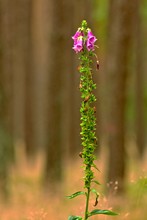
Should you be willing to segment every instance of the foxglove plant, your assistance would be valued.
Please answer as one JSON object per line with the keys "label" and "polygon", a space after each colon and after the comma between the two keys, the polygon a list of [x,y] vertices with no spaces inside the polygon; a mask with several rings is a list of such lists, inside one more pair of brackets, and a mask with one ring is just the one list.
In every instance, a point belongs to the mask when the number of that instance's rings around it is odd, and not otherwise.
{"label": "foxglove plant", "polygon": [[[118,215],[110,210],[95,209],[89,212],[89,202],[91,193],[95,193],[95,202],[94,206],[98,205],[98,200],[99,194],[96,189],[92,187],[92,184],[95,183],[99,185],[99,182],[95,178],[94,174],[93,169],[94,168],[98,169],[94,162],[95,158],[94,151],[97,146],[96,129],[96,118],[95,114],[96,112],[96,108],[94,105],[96,98],[94,94],[93,95],[93,90],[96,89],[96,85],[93,81],[92,72],[92,58],[97,55],[94,52],[96,46],[95,43],[97,39],[96,38],[91,31],[87,26],[87,23],[84,19],[81,26],[72,38],[74,41],[73,49],[79,56],[80,63],[79,67],[80,77],[80,83],[79,87],[81,94],[82,101],[80,110],[81,116],[81,124],[80,122],[81,130],[80,134],[81,136],[81,140],[83,148],[83,151],[79,154],[83,161],[84,175],[85,173],[84,180],[84,191],[79,191],[67,197],[70,199],[74,198],[80,195],[85,195],[86,200],[84,216],[76,216],[72,215],[68,217],[68,220],[88,220],[91,216],[99,214],[112,215]],[[97,69],[99,64],[97,60]]]}

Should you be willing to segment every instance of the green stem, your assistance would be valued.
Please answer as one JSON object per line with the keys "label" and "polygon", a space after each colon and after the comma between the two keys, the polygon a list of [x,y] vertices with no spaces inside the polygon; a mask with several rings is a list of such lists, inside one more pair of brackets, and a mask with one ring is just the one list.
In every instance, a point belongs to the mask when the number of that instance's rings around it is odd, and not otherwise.
{"label": "green stem", "polygon": [[88,218],[88,210],[89,204],[90,192],[90,188],[87,188],[87,193],[86,202],[85,215],[84,220],[87,220]]}

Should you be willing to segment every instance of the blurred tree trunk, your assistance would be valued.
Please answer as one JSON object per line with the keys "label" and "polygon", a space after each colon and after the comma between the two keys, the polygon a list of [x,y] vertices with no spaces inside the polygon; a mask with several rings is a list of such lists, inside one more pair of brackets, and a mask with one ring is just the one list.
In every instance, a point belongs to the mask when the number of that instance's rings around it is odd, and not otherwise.
{"label": "blurred tree trunk", "polygon": [[22,0],[18,1],[17,0],[13,1],[13,7],[11,7],[11,9],[15,14],[14,23],[13,25],[15,29],[14,30],[15,35],[14,44],[15,51],[13,55],[13,127],[14,139],[17,147],[18,153],[18,157],[20,157],[19,152],[20,154],[19,148],[24,145],[25,139],[25,78],[27,70],[28,45],[28,28],[29,10],[29,6],[30,0]]}
{"label": "blurred tree trunk", "polygon": [[44,0],[31,0],[29,5],[30,9],[30,13],[28,23],[29,28],[28,33],[29,37],[28,42],[29,48],[28,52],[29,52],[27,60],[27,65],[28,69],[26,75],[26,98],[25,96],[26,109],[25,113],[26,119],[25,127],[26,133],[26,150],[28,155],[30,159],[34,159],[36,152],[41,149],[45,149],[46,141],[47,143],[48,133],[47,135],[48,102],[49,97],[48,94],[48,62],[49,58],[48,54],[49,48],[48,50],[49,42],[49,9],[50,1]]}
{"label": "blurred tree trunk", "polygon": [[50,9],[49,14],[50,16],[49,21],[50,28],[49,49],[49,55],[50,59],[48,60],[49,64],[49,106],[48,116],[49,118],[49,126],[48,130],[49,134],[49,138],[48,145],[46,151],[46,159],[44,179],[46,185],[49,185],[51,190],[56,187],[55,183],[62,180],[62,170],[64,154],[63,141],[62,136],[63,138],[64,129],[66,129],[63,116],[64,110],[66,113],[66,106],[64,102],[64,85],[66,74],[65,76],[66,70],[66,59],[68,59],[67,55],[66,42],[67,37],[66,26],[66,22],[69,19],[66,17],[67,7],[67,2],[62,0],[61,1],[51,0],[50,3]]}
{"label": "blurred tree trunk", "polygon": [[16,0],[14,1],[13,2],[13,6],[12,10],[15,11],[15,19],[14,24],[16,37],[14,42],[15,46],[15,52],[13,56],[13,64],[14,68],[13,79],[13,116],[14,120],[13,124],[14,136],[16,144],[18,141],[18,148],[20,147],[20,143],[24,143],[25,135],[25,116],[24,118],[25,112],[25,76],[27,69],[27,63],[28,41],[28,28],[29,6],[29,0],[22,0],[18,1]]}
{"label": "blurred tree trunk", "polygon": [[12,85],[13,81],[13,65],[14,43],[15,37],[14,26],[15,13],[12,9],[12,3],[6,0],[2,0],[4,1],[0,1],[0,55],[0,186],[1,196],[7,197],[9,188],[8,189],[9,177],[9,170],[10,166],[14,160],[14,150],[12,142],[13,125],[13,121],[12,117],[13,113],[12,103],[13,97],[13,89]]}
{"label": "blurred tree trunk", "polygon": [[34,119],[34,106],[33,93],[34,83],[33,64],[33,46],[32,48],[33,40],[34,40],[32,35],[33,21],[33,1],[31,0],[28,1],[27,8],[28,8],[26,11],[28,16],[27,17],[26,23],[27,25],[27,42],[26,49],[27,47],[26,60],[26,66],[25,85],[25,148],[28,159],[32,161],[36,152],[35,145],[35,139],[34,124],[35,126]]}
{"label": "blurred tree trunk", "polygon": [[123,0],[113,0],[109,6],[110,13],[111,17],[109,17],[109,22],[108,45],[106,68],[106,71],[108,75],[108,82],[107,80],[108,88],[107,100],[108,102],[108,127],[109,131],[108,136],[109,151],[108,174],[108,182],[111,183],[110,187],[113,192],[117,180],[118,184],[118,192],[122,192],[124,189],[124,180],[126,168],[125,140],[125,115],[126,93],[126,83],[128,72],[128,64],[130,52],[130,43],[132,31],[132,5],[131,1]]}
{"label": "blurred tree trunk", "polygon": [[14,11],[11,11],[11,5],[8,0],[4,0],[0,2],[0,6],[1,14],[0,12],[1,24],[1,72],[2,76],[1,78],[2,88],[3,86],[5,108],[3,112],[5,120],[5,125],[10,132],[14,131],[13,130],[13,121],[12,117],[13,113],[12,113],[13,87],[13,64],[14,44],[14,40],[16,36],[15,34],[14,27],[15,14]]}
{"label": "blurred tree trunk", "polygon": [[135,53],[135,78],[136,84],[135,82],[136,100],[136,141],[139,154],[141,160],[144,155],[145,143],[145,130],[144,119],[145,121],[144,112],[144,97],[143,99],[144,93],[144,70],[143,65],[144,61],[143,52],[143,32],[142,27],[141,8],[141,0],[135,0],[134,5],[134,29]]}
{"label": "blurred tree trunk", "polygon": [[[80,116],[78,109],[80,108],[80,99],[78,87],[79,83],[78,74],[77,75],[78,69],[77,71],[78,65],[76,61],[76,56],[75,56],[73,51],[72,50],[72,43],[73,43],[71,38],[74,33],[78,27],[81,21],[81,19],[79,18],[82,13],[80,14],[77,7],[77,13],[75,10],[77,2],[78,1],[73,1],[69,3],[69,8],[68,17],[70,17],[68,26],[72,28],[70,28],[69,37],[70,43],[68,48],[66,49],[69,51],[70,57],[69,62],[70,60],[69,69],[69,87],[67,88],[69,92],[69,116],[70,114],[69,123],[69,152],[70,158],[74,158],[75,154],[79,152],[77,151],[80,151],[80,139],[79,134],[80,130],[79,126]],[[83,7],[79,7],[79,8],[83,10]]]}

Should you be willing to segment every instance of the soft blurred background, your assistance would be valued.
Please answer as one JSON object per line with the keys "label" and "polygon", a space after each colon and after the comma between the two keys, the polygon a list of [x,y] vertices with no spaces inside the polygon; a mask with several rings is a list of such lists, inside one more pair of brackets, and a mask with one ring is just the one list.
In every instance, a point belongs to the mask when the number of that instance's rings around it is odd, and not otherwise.
{"label": "soft blurred background", "polygon": [[[121,214],[114,219],[146,220],[147,188],[147,87],[147,0],[141,0],[57,0],[0,0],[0,220],[60,220],[67,219],[70,214],[82,215],[84,208],[83,197],[68,201],[65,196],[82,189],[83,185],[82,180],[83,174],[81,169],[82,161],[78,155],[81,150],[80,139],[79,115],[80,101],[78,63],[78,57],[72,50],[72,36],[81,24],[82,19],[86,19],[89,25],[98,39],[97,43],[100,48],[95,51],[100,62],[100,70],[96,71],[96,59],[93,65],[97,87],[96,93],[97,99],[97,133],[99,144],[96,154],[97,158],[97,165],[101,171],[95,173],[96,177],[103,184],[97,188],[100,194],[99,208],[112,208]],[[112,219],[112,217],[102,216],[97,216],[90,219]],[[93,198],[90,205],[94,204]]]}

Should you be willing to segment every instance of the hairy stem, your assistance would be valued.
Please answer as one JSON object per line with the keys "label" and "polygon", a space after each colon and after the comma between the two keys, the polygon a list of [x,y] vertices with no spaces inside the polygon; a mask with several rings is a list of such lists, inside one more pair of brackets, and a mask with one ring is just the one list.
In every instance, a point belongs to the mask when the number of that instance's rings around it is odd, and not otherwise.
{"label": "hairy stem", "polygon": [[90,193],[90,188],[87,188],[87,194],[86,201],[85,214],[84,220],[87,220],[88,218],[88,209],[89,205]]}

